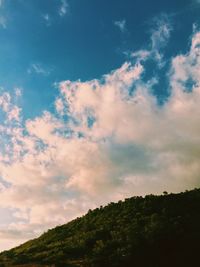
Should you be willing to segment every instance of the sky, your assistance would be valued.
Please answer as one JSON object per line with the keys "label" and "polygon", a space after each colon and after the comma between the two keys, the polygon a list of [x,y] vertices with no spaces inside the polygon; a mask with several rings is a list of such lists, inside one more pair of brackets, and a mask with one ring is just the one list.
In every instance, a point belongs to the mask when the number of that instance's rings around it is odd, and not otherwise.
{"label": "sky", "polygon": [[200,186],[200,4],[200,0],[133,0],[0,0],[0,251],[11,248],[39,235],[48,229],[82,215],[90,209],[134,195],[156,194],[185,191]]}

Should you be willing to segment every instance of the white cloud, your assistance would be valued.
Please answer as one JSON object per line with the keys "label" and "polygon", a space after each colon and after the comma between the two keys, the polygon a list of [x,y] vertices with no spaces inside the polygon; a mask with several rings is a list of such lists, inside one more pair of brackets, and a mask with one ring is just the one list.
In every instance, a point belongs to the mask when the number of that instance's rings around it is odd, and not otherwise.
{"label": "white cloud", "polygon": [[55,102],[55,106],[57,113],[61,114],[59,115],[64,115],[64,109],[65,107],[62,99],[60,98],[58,98]]}
{"label": "white cloud", "polygon": [[45,13],[41,16],[44,22],[48,27],[52,25],[55,21],[57,16],[60,16],[58,17],[62,18],[69,14],[70,12],[70,8],[69,4],[67,0],[59,0],[58,3],[58,7],[55,12],[57,13],[53,14],[55,13],[48,14],[50,13]]}
{"label": "white cloud", "polygon": [[34,73],[42,75],[47,76],[51,73],[51,70],[44,67],[42,64],[38,63],[33,63],[28,69],[27,71],[29,74]]}
{"label": "white cloud", "polygon": [[115,21],[114,24],[117,28],[118,26],[118,28],[122,33],[126,31],[126,21],[124,18],[123,20]]}
{"label": "white cloud", "polygon": [[161,15],[160,17],[156,18],[153,20],[155,25],[155,27],[151,32],[152,49],[158,49],[166,45],[169,39],[172,28],[167,16],[165,15]]}
{"label": "white cloud", "polygon": [[2,8],[4,3],[4,0],[0,0],[0,8]]}
{"label": "white cloud", "polygon": [[22,88],[16,87],[15,89],[15,93],[16,97],[20,97],[22,94]]}
{"label": "white cloud", "polygon": [[[55,102],[56,114],[45,111],[41,116],[28,120],[23,124],[17,121],[9,121],[8,115],[18,103],[13,103],[12,96],[4,91],[0,98],[0,106],[8,121],[0,126],[1,148],[0,175],[4,183],[1,187],[1,207],[15,209],[13,214],[18,222],[9,226],[9,233],[3,229],[0,233],[3,240],[8,240],[11,236],[15,237],[16,243],[21,242],[23,234],[28,240],[31,232],[35,231],[32,235],[37,235],[45,229],[64,222],[82,214],[95,206],[136,194],[160,193],[165,190],[175,192],[199,186],[200,158],[200,140],[199,136],[200,100],[200,31],[193,35],[190,49],[187,53],[178,55],[172,59],[168,75],[171,92],[169,99],[162,107],[158,105],[155,97],[149,93],[155,81],[154,77],[147,82],[142,81],[145,70],[141,60],[134,64],[126,62],[119,68],[104,76],[99,80],[95,79],[90,81],[64,81],[59,84],[59,95]],[[138,51],[138,55],[145,57],[149,55],[145,52]],[[164,36],[168,36],[166,32],[164,27]]]}
{"label": "white cloud", "polygon": [[0,27],[4,29],[8,28],[7,27],[7,19],[5,15],[2,11],[3,10],[5,5],[5,1],[4,0],[0,0]]}
{"label": "white cloud", "polygon": [[59,11],[58,12],[61,17],[65,16],[69,11],[69,5],[67,1],[68,0],[61,0],[61,4],[59,8]]}
{"label": "white cloud", "polygon": [[167,15],[162,14],[162,15],[153,19],[153,26],[151,31],[150,32],[151,36],[150,38],[151,40],[150,45],[148,49],[144,49],[137,51],[134,52],[130,55],[134,58],[137,58],[138,61],[145,61],[148,59],[152,59],[154,60],[158,63],[158,67],[162,68],[165,64],[165,62],[163,56],[163,49],[167,44],[170,38],[172,29],[172,26],[167,16]]}
{"label": "white cloud", "polygon": [[11,95],[9,93],[5,92],[1,95],[0,96],[0,108],[6,115],[8,121],[15,120],[15,121],[19,121],[20,119],[20,113],[21,109],[17,106],[12,103],[11,100]]}
{"label": "white cloud", "polygon": [[20,113],[21,109],[19,107],[15,106],[10,110],[10,112],[8,114],[8,119],[10,120],[14,120],[19,121],[20,119]]}
{"label": "white cloud", "polygon": [[51,24],[51,19],[50,15],[46,13],[47,14],[43,14],[42,17],[45,22],[46,26],[50,26]]}
{"label": "white cloud", "polygon": [[0,26],[4,29],[8,28],[7,27],[7,21],[5,17],[4,16],[0,16]]}

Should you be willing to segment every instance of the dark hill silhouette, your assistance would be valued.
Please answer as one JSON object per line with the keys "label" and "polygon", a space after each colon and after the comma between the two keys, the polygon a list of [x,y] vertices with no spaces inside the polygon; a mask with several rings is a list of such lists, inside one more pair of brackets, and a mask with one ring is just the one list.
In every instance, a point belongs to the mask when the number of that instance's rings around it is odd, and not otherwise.
{"label": "dark hill silhouette", "polygon": [[187,267],[200,266],[200,189],[193,190],[177,194],[168,194],[165,192],[162,196],[149,195],[145,197],[133,197],[117,203],[111,203],[107,206],[98,208],[92,211],[90,209],[87,214],[68,223],[50,230],[42,235],[38,239],[31,240],[20,246],[0,254],[0,266],[21,266],[28,267],[39,266],[90,267]]}

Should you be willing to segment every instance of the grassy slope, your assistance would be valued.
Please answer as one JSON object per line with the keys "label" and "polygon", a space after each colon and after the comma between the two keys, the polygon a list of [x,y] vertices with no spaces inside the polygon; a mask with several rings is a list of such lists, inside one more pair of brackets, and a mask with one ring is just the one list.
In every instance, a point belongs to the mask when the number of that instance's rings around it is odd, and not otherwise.
{"label": "grassy slope", "polygon": [[35,264],[34,266],[40,266],[36,264],[62,266],[76,266],[99,267],[107,266],[124,267],[134,266],[139,267],[164,267],[183,266],[191,267],[196,266],[195,261],[197,260],[200,247],[200,189],[196,189],[185,193],[156,196],[151,195],[144,197],[133,197],[117,203],[111,203],[105,207],[89,211],[85,216],[76,219],[62,226],[59,226],[45,233],[39,238],[29,241],[22,245],[6,252],[0,253],[0,266],[23,266],[23,264]]}

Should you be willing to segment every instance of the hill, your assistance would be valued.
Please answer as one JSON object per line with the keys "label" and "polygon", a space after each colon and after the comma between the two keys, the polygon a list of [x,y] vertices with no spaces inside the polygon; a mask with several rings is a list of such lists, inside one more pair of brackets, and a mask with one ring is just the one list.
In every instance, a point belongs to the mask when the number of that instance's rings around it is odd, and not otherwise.
{"label": "hill", "polygon": [[177,194],[165,194],[160,196],[148,195],[145,197],[133,197],[117,203],[111,203],[107,206],[98,208],[92,211],[90,209],[85,216],[76,219],[64,225],[55,228],[48,231],[36,239],[31,240],[20,246],[0,254],[0,266],[34,266],[97,267],[130,267],[134,266],[139,267],[188,267],[199,266],[200,234],[200,189],[193,190]]}

